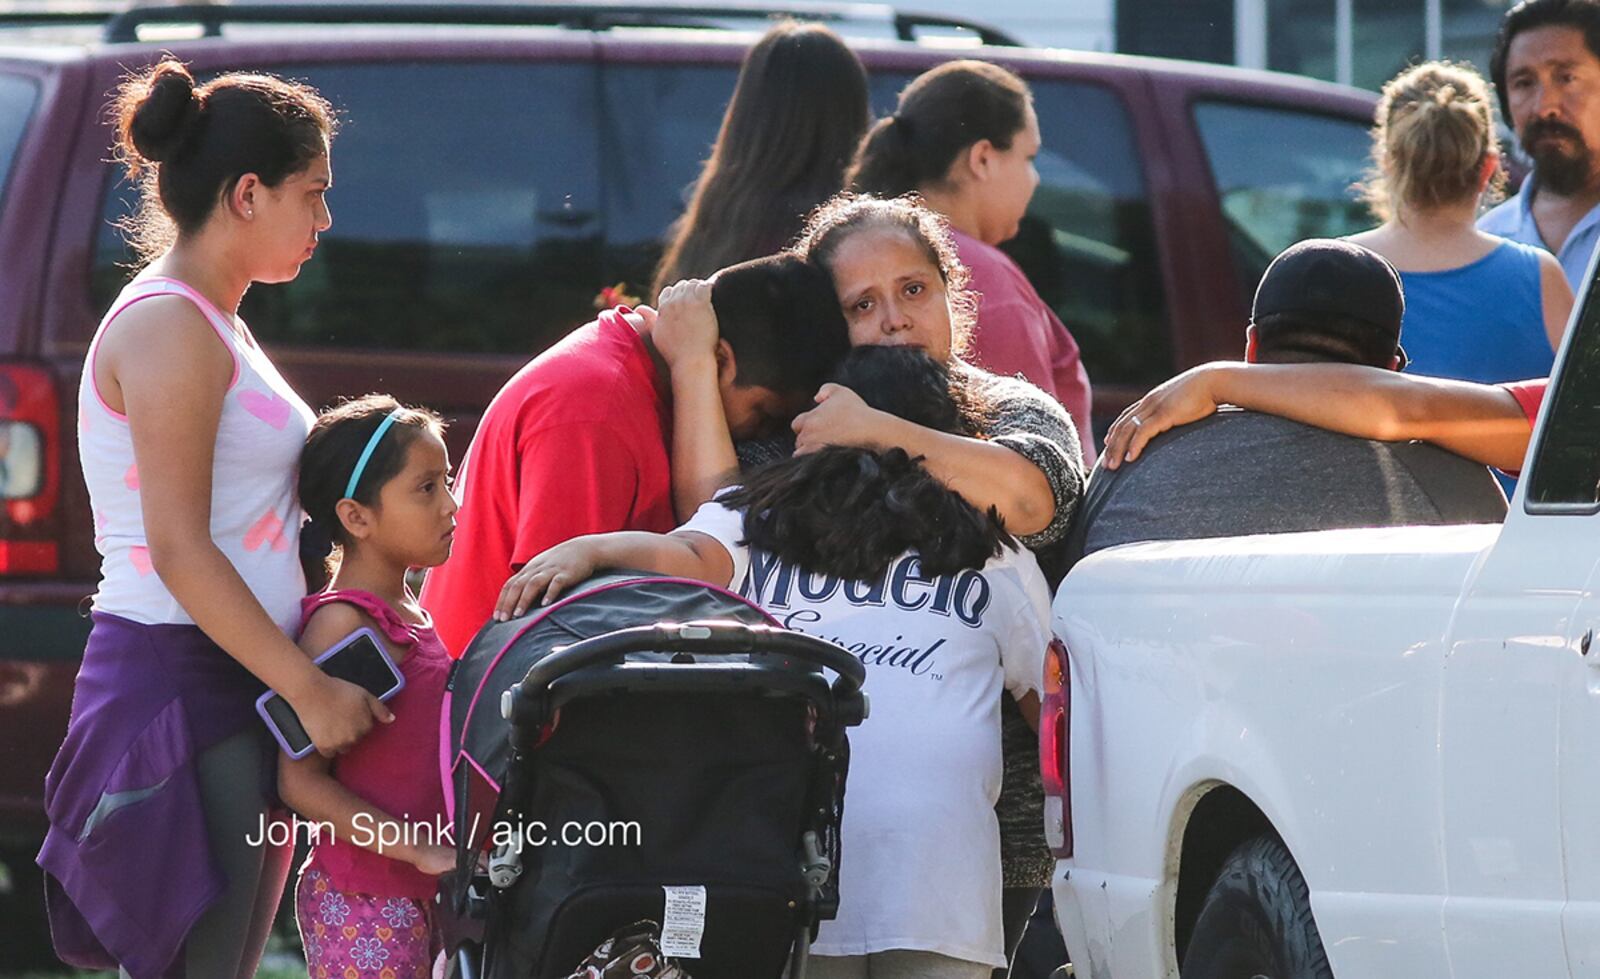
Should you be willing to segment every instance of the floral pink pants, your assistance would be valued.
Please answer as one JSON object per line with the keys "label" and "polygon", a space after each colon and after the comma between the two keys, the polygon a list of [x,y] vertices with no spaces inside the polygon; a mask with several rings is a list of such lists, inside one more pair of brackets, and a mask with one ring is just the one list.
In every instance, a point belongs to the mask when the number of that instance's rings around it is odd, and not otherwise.
{"label": "floral pink pants", "polygon": [[404,897],[385,897],[336,891],[324,873],[309,867],[302,874],[296,889],[296,915],[310,979],[430,979],[440,946],[434,934],[431,908],[427,903]]}

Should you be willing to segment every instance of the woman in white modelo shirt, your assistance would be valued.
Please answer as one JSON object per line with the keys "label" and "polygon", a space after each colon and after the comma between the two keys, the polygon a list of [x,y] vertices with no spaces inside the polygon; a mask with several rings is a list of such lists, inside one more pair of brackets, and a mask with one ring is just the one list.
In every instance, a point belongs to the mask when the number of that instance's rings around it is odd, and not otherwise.
{"label": "woman in white modelo shirt", "polygon": [[[627,567],[693,578],[736,589],[791,628],[837,641],[864,662],[874,712],[851,736],[851,789],[844,819],[839,912],[813,943],[812,971],[819,978],[902,976],[924,979],[983,979],[1003,963],[998,827],[994,811],[1002,771],[999,694],[1008,689],[1035,727],[1048,627],[1048,590],[1033,557],[1005,532],[994,513],[980,513],[898,448],[882,451],[834,446],[765,467],[700,509],[686,525],[670,535],[625,532],[577,538],[536,556],[505,585],[497,613],[520,616],[537,599],[547,603],[600,568]],[[867,346],[852,350],[836,379],[876,408],[940,431],[963,431],[963,417],[979,407],[955,403],[944,367],[916,348]]]}

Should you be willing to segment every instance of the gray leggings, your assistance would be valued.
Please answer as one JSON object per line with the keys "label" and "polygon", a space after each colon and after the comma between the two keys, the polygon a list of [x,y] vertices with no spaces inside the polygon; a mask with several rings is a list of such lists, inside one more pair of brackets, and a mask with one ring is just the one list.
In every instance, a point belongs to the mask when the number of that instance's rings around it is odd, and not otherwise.
{"label": "gray leggings", "polygon": [[[182,955],[187,978],[196,979],[249,979],[254,976],[266,943],[293,858],[293,847],[248,846],[245,839],[257,835],[266,806],[261,794],[262,766],[269,756],[262,749],[258,732],[252,728],[214,745],[198,757],[198,772],[205,823],[213,856],[229,882],[226,890],[197,920],[187,937]],[[119,970],[120,979],[131,979],[125,970]]]}

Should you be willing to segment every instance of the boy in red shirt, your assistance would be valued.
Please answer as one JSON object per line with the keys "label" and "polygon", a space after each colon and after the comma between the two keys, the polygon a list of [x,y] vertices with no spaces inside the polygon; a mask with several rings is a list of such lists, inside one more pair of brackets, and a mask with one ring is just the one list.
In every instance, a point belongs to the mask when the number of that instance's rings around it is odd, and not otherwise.
{"label": "boy in red shirt", "polygon": [[[504,581],[531,557],[565,540],[585,534],[624,530],[667,532],[677,526],[671,494],[669,461],[672,392],[667,364],[652,337],[657,316],[617,306],[572,333],[525,366],[498,393],[485,412],[461,466],[457,489],[461,504],[452,559],[431,572],[420,596],[449,652],[457,659],[491,614]],[[773,256],[723,269],[709,286],[720,334],[716,355],[718,389],[732,437],[745,440],[777,431],[802,410],[848,348],[847,328],[828,275],[792,256]]]}

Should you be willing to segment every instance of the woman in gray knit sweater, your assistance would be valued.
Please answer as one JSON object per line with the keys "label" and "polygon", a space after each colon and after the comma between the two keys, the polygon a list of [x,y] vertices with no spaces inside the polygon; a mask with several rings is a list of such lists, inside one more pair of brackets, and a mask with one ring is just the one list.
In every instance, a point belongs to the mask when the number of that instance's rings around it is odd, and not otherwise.
{"label": "woman in gray knit sweater", "polygon": [[[985,412],[986,427],[974,438],[938,433],[874,410],[847,389],[825,384],[813,408],[793,420],[794,451],[805,453],[829,444],[881,449],[896,446],[924,459],[924,466],[981,511],[994,507],[1010,532],[1034,550],[1061,539],[1087,479],[1075,427],[1060,404],[1027,381],[990,374],[960,359],[969,339],[975,304],[945,220],[911,196],[890,199],[844,194],[822,205],[812,216],[795,249],[831,274],[855,345],[916,346],[950,365],[953,385],[971,392],[975,403],[994,406]],[[672,459],[675,508],[684,519],[736,477],[740,466],[716,393],[715,318],[709,304],[709,282],[687,280],[664,289],[652,338],[671,369],[674,416]]]}
{"label": "woman in gray knit sweater", "polygon": [[[995,509],[1007,528],[1034,551],[1061,540],[1084,490],[1086,476],[1075,425],[1058,402],[1025,380],[993,375],[962,361],[976,308],[945,220],[912,197],[886,199],[846,194],[827,202],[812,216],[796,248],[831,274],[855,345],[913,345],[950,364],[952,384],[985,408],[977,437],[969,438],[925,429],[871,408],[848,389],[825,385],[814,408],[794,419],[794,438],[740,445],[735,453],[715,392],[715,363],[703,354],[716,332],[706,284],[689,280],[663,291],[661,319],[652,335],[672,368],[675,431],[672,455],[675,506],[685,518],[746,467],[795,451],[808,452],[829,444],[881,449],[897,446],[922,459],[927,469],[981,510]],[[997,814],[1001,832],[1008,958],[1035,903],[1054,866],[1042,837],[1043,811],[1035,736],[1012,705],[1002,705],[1005,776]]]}

